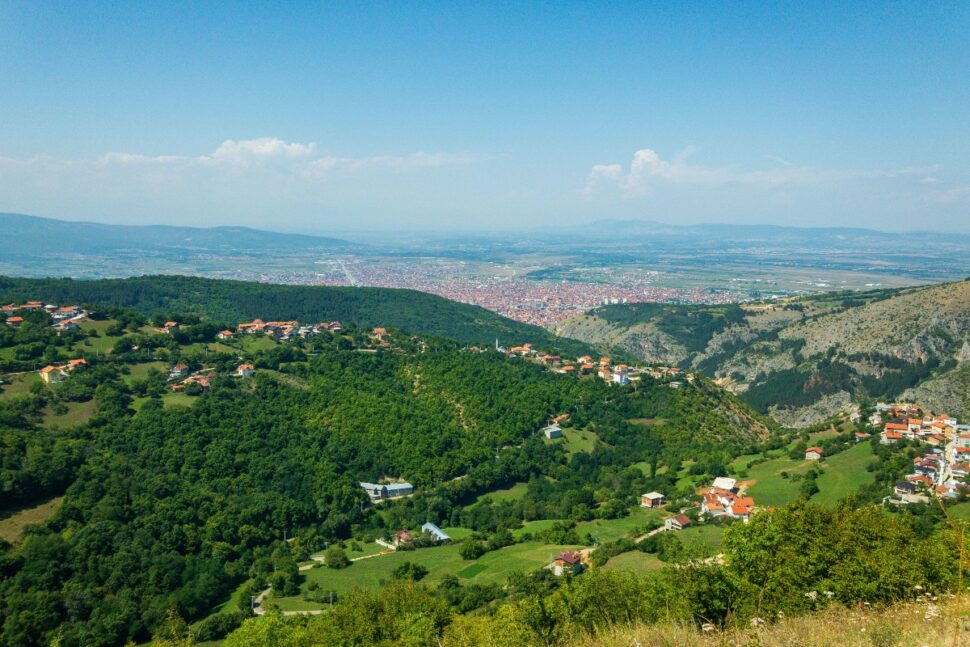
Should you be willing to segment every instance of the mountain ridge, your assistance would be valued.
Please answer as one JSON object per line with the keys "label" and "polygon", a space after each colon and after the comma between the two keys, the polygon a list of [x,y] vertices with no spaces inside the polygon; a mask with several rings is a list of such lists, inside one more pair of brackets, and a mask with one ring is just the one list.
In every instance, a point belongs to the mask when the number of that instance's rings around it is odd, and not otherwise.
{"label": "mountain ridge", "polygon": [[746,304],[734,310],[729,306],[681,306],[654,304],[630,304],[597,308],[561,324],[556,333],[591,343],[615,345],[647,362],[678,364],[702,371],[759,410],[771,413],[779,423],[796,426],[809,425],[834,414],[847,412],[872,399],[905,398],[961,416],[970,414],[970,392],[962,386],[968,383],[967,362],[970,358],[970,280],[922,287],[854,293],[831,293],[787,301]]}
{"label": "mountain ridge", "polygon": [[17,243],[0,250],[0,258],[25,258],[49,256],[53,253],[101,254],[109,252],[126,252],[149,251],[159,253],[170,253],[175,251],[262,252],[304,250],[347,250],[362,248],[359,244],[340,239],[300,234],[283,233],[240,226],[194,227],[170,225],[128,225],[108,224],[89,221],[71,221],[14,213],[0,213],[0,236]]}

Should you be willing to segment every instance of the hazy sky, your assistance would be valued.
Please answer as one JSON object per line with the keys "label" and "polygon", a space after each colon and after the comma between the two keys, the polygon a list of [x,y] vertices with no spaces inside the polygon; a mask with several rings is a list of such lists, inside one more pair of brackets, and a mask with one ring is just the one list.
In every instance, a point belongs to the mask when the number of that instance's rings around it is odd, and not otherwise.
{"label": "hazy sky", "polygon": [[317,232],[358,228],[477,227],[579,223],[604,218],[640,218],[672,222],[734,222],[970,231],[970,2],[626,3],[302,3],[185,3],[165,2],[75,3],[0,0],[0,210],[108,222],[245,225]]}

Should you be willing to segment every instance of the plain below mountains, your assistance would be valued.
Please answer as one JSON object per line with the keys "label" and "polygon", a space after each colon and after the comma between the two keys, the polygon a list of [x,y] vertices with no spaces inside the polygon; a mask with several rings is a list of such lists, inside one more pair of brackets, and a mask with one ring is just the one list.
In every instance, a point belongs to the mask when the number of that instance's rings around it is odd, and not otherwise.
{"label": "plain below mountains", "polygon": [[691,367],[707,374],[759,410],[770,414],[784,426],[804,426],[877,400],[900,399],[914,401],[963,417],[970,417],[970,280],[927,287],[852,293],[835,293],[789,301],[725,306],[688,306],[657,304],[630,304],[602,307],[562,323],[557,333],[593,344],[614,345],[646,361]]}

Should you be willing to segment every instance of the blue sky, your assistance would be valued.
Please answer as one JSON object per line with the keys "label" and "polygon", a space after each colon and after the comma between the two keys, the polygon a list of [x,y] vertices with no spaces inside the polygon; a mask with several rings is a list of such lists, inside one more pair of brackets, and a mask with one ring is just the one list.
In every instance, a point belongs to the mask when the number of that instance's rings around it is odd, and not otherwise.
{"label": "blue sky", "polygon": [[280,3],[56,3],[3,1],[0,12],[0,210],[109,222],[246,225],[317,232],[365,228],[479,228],[587,222],[603,218],[641,218],[672,222],[732,222],[970,231],[970,3],[610,3]]}

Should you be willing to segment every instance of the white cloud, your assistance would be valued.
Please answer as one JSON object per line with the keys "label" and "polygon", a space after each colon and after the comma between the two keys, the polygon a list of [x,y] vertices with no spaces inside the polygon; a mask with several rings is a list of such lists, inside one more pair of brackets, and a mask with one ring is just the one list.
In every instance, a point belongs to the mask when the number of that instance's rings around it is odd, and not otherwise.
{"label": "white cloud", "polygon": [[102,169],[113,167],[171,169],[183,169],[195,167],[219,168],[273,166],[286,166],[297,176],[306,178],[317,177],[331,171],[355,172],[384,169],[400,172],[456,166],[466,166],[485,160],[485,156],[473,153],[428,152],[420,151],[402,155],[383,155],[356,157],[341,157],[330,155],[318,155],[316,143],[297,143],[271,137],[264,137],[247,140],[226,140],[210,153],[196,156],[178,155],[149,155],[127,152],[108,152],[94,159],[60,159],[43,155],[19,159],[0,156],[0,164],[9,167],[94,167]]}
{"label": "white cloud", "polygon": [[910,168],[882,170],[826,169],[794,165],[780,157],[765,156],[780,165],[769,169],[748,170],[735,167],[712,167],[688,163],[687,159],[697,150],[689,147],[668,161],[663,159],[655,150],[645,148],[636,151],[626,172],[621,164],[598,164],[593,166],[587,176],[585,194],[588,198],[607,190],[617,190],[626,197],[645,196],[665,187],[678,186],[705,188],[745,187],[767,189],[828,184],[867,178],[884,178],[926,174],[927,169]]}

